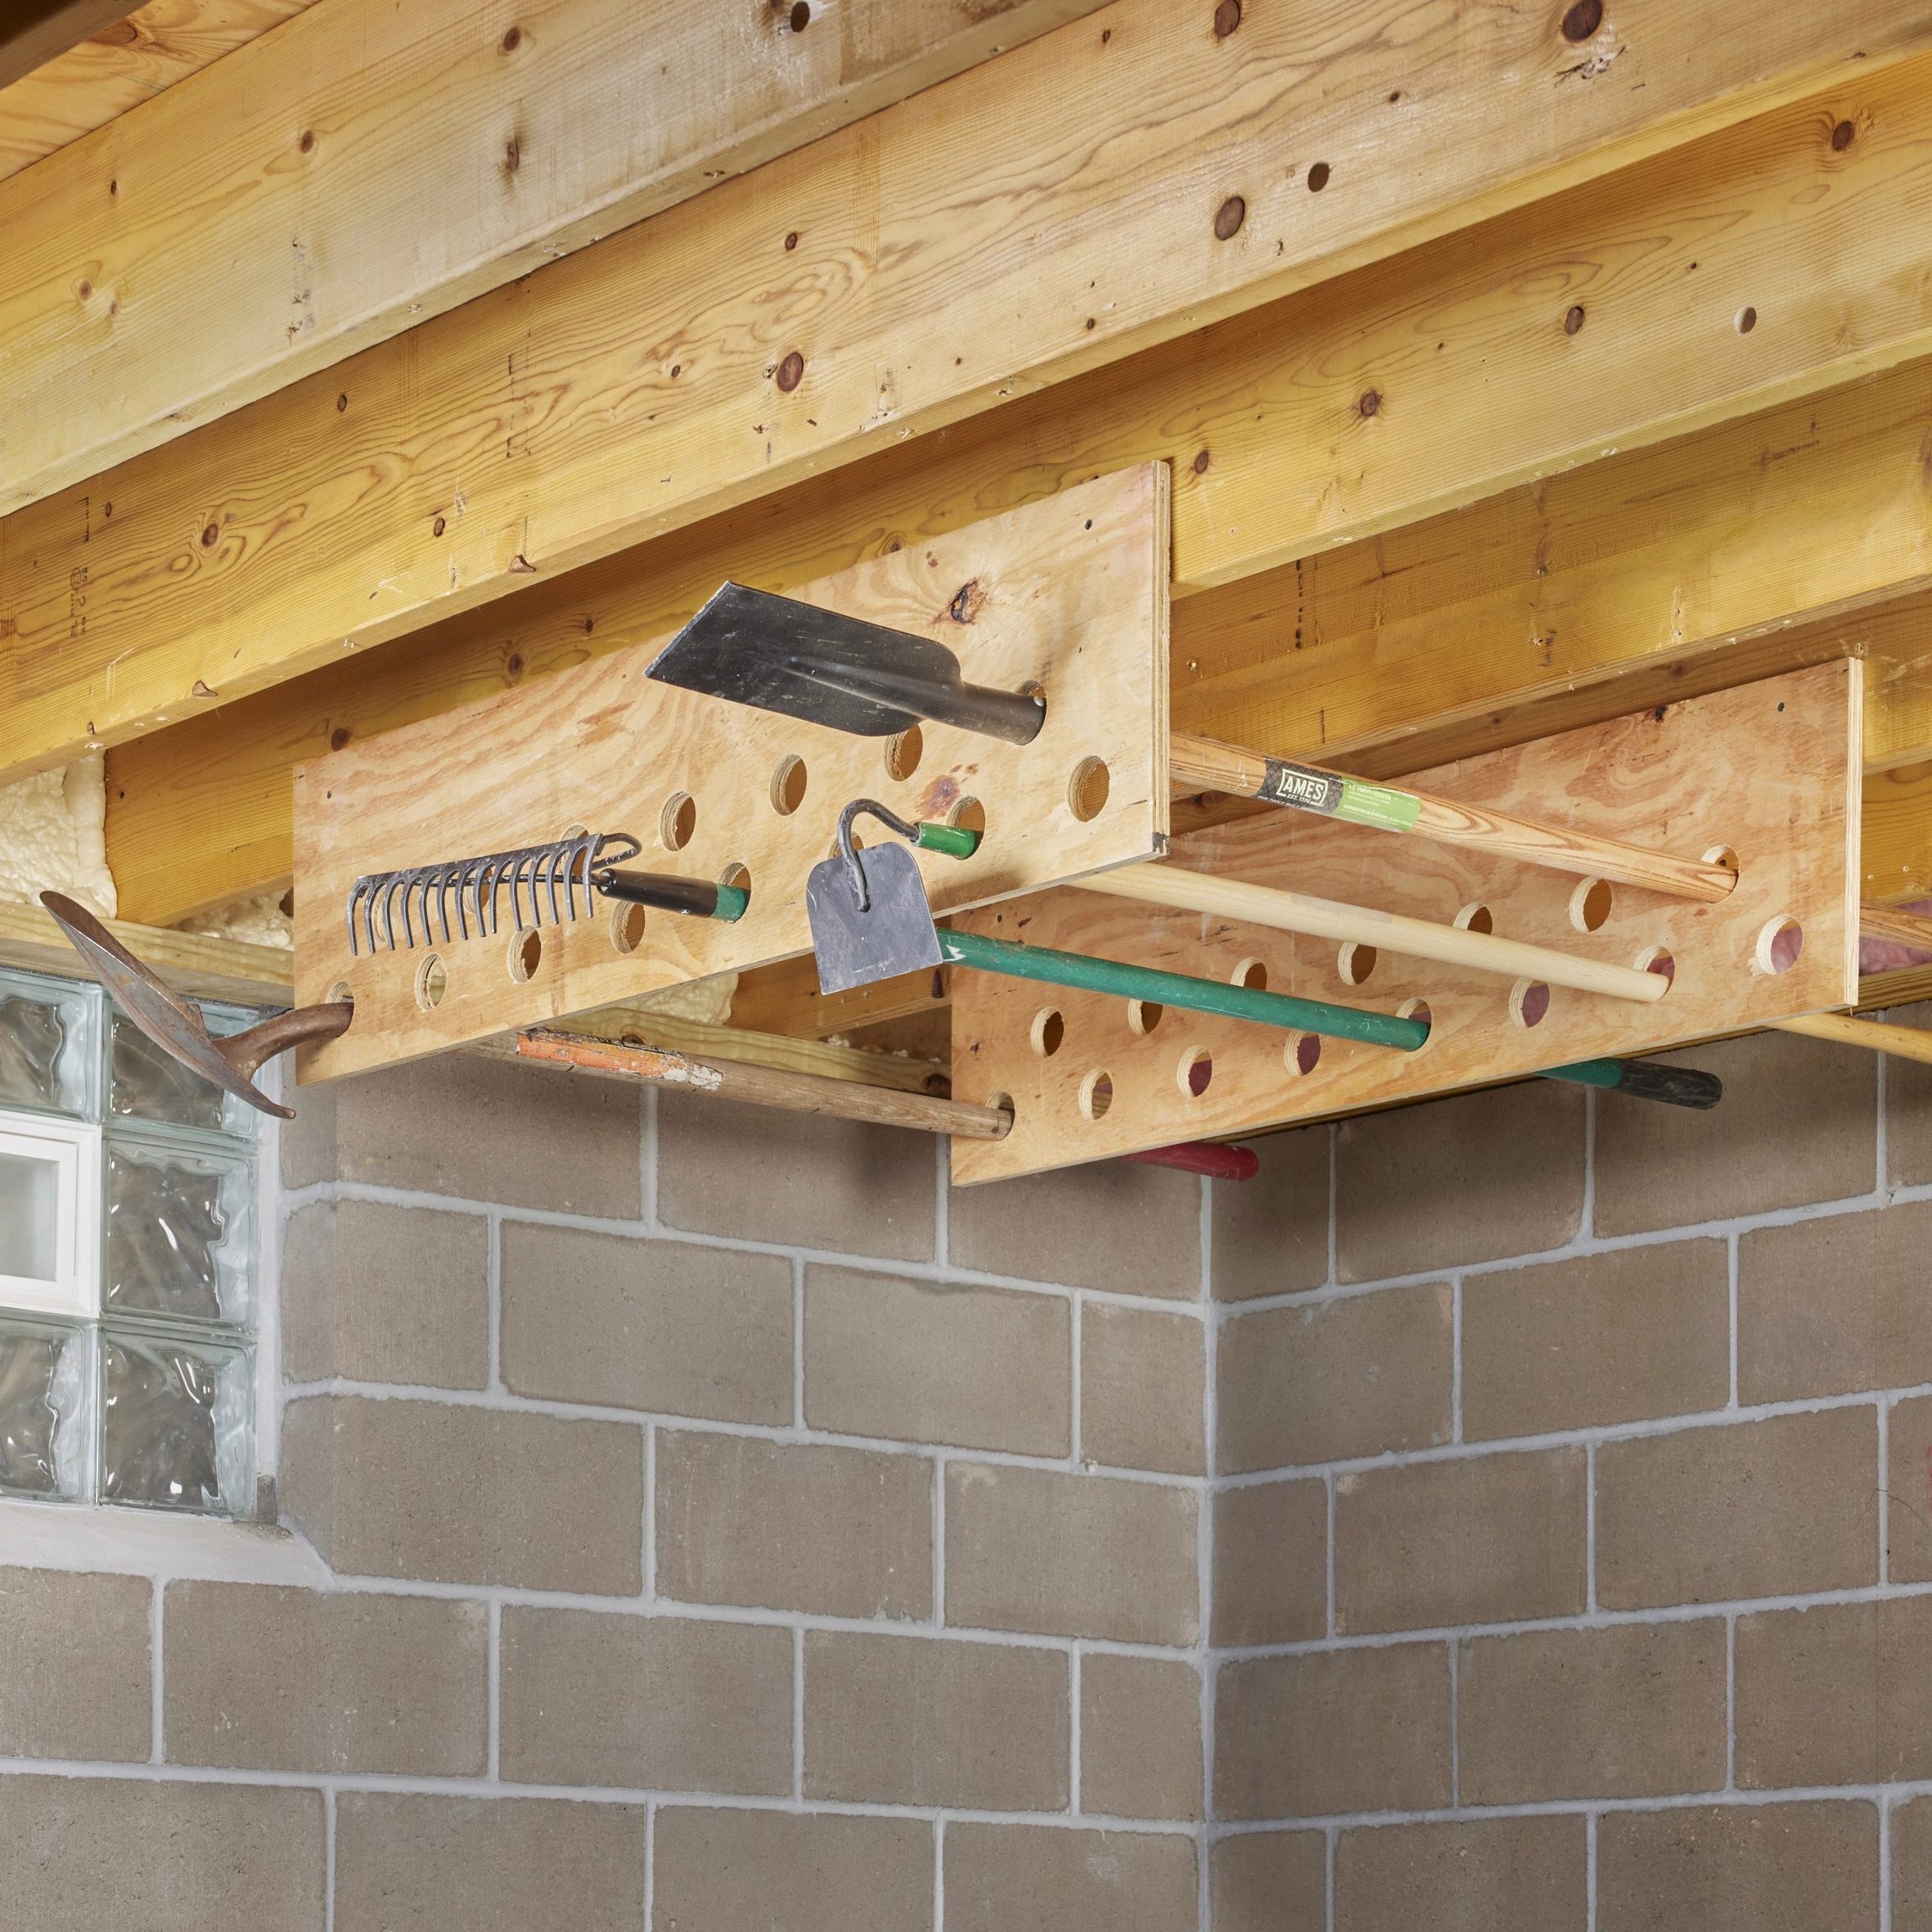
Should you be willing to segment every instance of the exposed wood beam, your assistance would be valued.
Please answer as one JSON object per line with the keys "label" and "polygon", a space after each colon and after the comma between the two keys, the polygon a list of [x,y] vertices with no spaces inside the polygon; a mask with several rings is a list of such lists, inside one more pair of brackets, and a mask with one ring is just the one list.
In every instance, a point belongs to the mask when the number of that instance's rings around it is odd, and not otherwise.
{"label": "exposed wood beam", "polygon": [[20,170],[138,106],[313,3],[313,0],[151,0],[101,29],[0,92],[0,180]]}
{"label": "exposed wood beam", "polygon": [[[200,998],[251,1003],[287,1005],[292,995],[293,957],[288,950],[147,926],[122,920],[107,921],[108,930],[176,990]],[[72,977],[93,976],[51,916],[38,906],[0,903],[0,965]]]}
{"label": "exposed wood beam", "polygon": [[65,52],[131,11],[124,0],[13,0],[0,19],[0,88],[3,88]]}
{"label": "exposed wood beam", "polygon": [[[0,618],[11,622],[0,768],[39,766],[244,694],[772,490],[1520,200],[1839,72],[1844,92],[1502,224],[1478,245],[1445,244],[1317,295],[1229,398],[1202,387],[1196,343],[1177,345],[1164,365],[1169,412],[1098,378],[1105,442],[1186,418],[1218,436],[1182,550],[1192,582],[1211,583],[1455,502],[1483,489],[1908,353],[1923,322],[1913,222],[1894,215],[1915,102],[1877,70],[1932,34],[1886,0],[1769,11],[1743,45],[1716,0],[1633,0],[1580,49],[1545,15],[1372,0],[1344,14],[1259,7],[1225,42],[1173,0],[1118,0],[1112,7],[561,263],[0,524]],[[1478,419],[1499,357],[1551,405],[1524,397],[1504,438]],[[1565,336],[1564,313],[1595,302],[1598,325]],[[1292,489],[1261,445],[1294,448]],[[1748,339],[1731,322],[1753,301],[1765,321]],[[1840,119],[1863,132],[1848,150],[1830,145]],[[1365,340],[1361,304],[1386,318]]]}
{"label": "exposed wood beam", "polygon": [[[121,891],[144,916],[168,920],[287,875],[290,764],[336,740],[390,727],[676,625],[728,574],[778,588],[1113,466],[1161,456],[1175,464],[1175,725],[1273,751],[1359,759],[1387,773],[1456,754],[1457,738],[1380,753],[1436,720],[1475,746],[1603,716],[1615,695],[1574,696],[1650,664],[1666,696],[1688,674],[1674,663],[1787,624],[1873,612],[1927,580],[1920,448],[1932,386],[1916,368],[1484,497],[1498,480],[1734,407],[1772,387],[1856,369],[1888,301],[1904,310],[1892,342],[1915,340],[1927,295],[1916,165],[1932,140],[1932,91],[1917,65],[1833,101],[1804,103],[1639,169],[1038,396],[620,556],[383,651],[214,712],[110,755],[109,850]],[[1932,721],[1908,715],[1917,680],[1888,676],[1870,713],[1881,761],[1932,743]],[[1819,268],[1882,245],[1902,250],[1892,294],[1866,295],[1868,268],[1850,261],[1841,287]],[[1435,507],[1444,496],[1482,502],[1323,555],[1326,538]],[[1764,645],[1767,672],[1844,650],[1838,633]],[[1741,292],[1775,287],[1748,336],[1733,326]],[[1840,106],[1856,119],[1849,146],[1831,145]],[[1511,709],[1571,702],[1546,724]],[[1371,385],[1387,404],[1364,421],[1358,398]]]}
{"label": "exposed wood beam", "polygon": [[[0,370],[11,394],[0,440],[0,512],[90,475],[772,159],[1101,5],[1101,0],[842,0],[839,7],[660,0],[644,20],[611,0],[536,0],[515,10],[463,0],[326,0],[0,189]],[[493,380],[514,345],[489,358]]]}

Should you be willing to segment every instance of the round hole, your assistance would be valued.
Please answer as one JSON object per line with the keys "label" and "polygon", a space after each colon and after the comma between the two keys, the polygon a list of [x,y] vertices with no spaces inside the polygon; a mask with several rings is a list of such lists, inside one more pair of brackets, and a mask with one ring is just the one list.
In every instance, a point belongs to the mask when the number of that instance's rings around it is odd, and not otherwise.
{"label": "round hole", "polygon": [[1426,1001],[1421,998],[1412,998],[1401,1002],[1397,1010],[1398,1017],[1416,1020],[1430,1030],[1421,1046],[1413,1051],[1419,1052],[1425,1050],[1433,1038],[1431,1010]]}
{"label": "round hole", "polygon": [[1511,989],[1509,1002],[1510,1016],[1516,1024],[1526,1029],[1532,1029],[1541,1024],[1547,1013],[1550,1002],[1550,989],[1544,983],[1523,979],[1516,981]]}
{"label": "round hole", "polygon": [[1016,1119],[1016,1110],[1012,1096],[1001,1091],[990,1096],[984,1103],[989,1109],[996,1112],[1003,1112]]}
{"label": "round hole", "polygon": [[1759,317],[1754,306],[1747,304],[1739,309],[1734,318],[1734,325],[1738,333],[1746,336],[1754,329]]}
{"label": "round hole", "polygon": [[1480,903],[1472,903],[1461,907],[1456,915],[1453,922],[1457,928],[1488,935],[1493,932],[1493,919],[1490,908]]}
{"label": "round hole", "polygon": [[1290,1070],[1305,1075],[1313,1073],[1320,1063],[1322,1048],[1321,1036],[1308,1033],[1301,1033],[1290,1035],[1284,1048],[1284,1064]]}
{"label": "round hole", "polygon": [[949,811],[945,822],[949,826],[975,832],[984,837],[986,827],[986,817],[984,807],[976,798],[968,795],[960,799]]}
{"label": "round hole", "polygon": [[660,836],[664,845],[671,851],[678,851],[688,845],[695,832],[697,816],[695,802],[687,792],[679,791],[673,794],[664,804],[660,819]]}
{"label": "round hole", "polygon": [[1725,844],[1717,844],[1701,854],[1701,862],[1723,867],[1736,875],[1739,869],[1738,858],[1734,849]]}
{"label": "round hole", "polygon": [[1614,896],[1609,882],[1600,878],[1587,878],[1580,880],[1572,893],[1569,903],[1569,916],[1573,926],[1580,932],[1593,933],[1600,930],[1610,917]]}
{"label": "round hole", "polygon": [[628,956],[635,952],[642,943],[646,926],[646,910],[643,906],[633,903],[619,903],[613,910],[610,921],[610,936],[615,950],[620,954]]}
{"label": "round hole", "polygon": [[1186,1097],[1197,1098],[1205,1093],[1212,1080],[1213,1064],[1210,1052],[1205,1047],[1189,1047],[1180,1057],[1176,1070],[1176,1081],[1181,1092]]}
{"label": "round hole", "polygon": [[1128,1002],[1128,1016],[1130,1030],[1137,1037],[1146,1037],[1153,1034],[1160,1023],[1164,1010],[1161,1003],[1129,999]]}
{"label": "round hole", "polygon": [[915,723],[889,740],[885,746],[885,761],[887,775],[891,780],[902,781],[912,777],[920,763],[923,750],[923,740],[921,727]]}
{"label": "round hole", "polygon": [[431,952],[420,962],[414,977],[414,992],[417,1002],[422,1011],[433,1011],[442,1003],[448,989],[447,971],[439,956]]}
{"label": "round hole", "polygon": [[1675,963],[1673,956],[1665,948],[1652,946],[1641,949],[1632,962],[1637,970],[1656,974],[1668,981],[1674,981]]}
{"label": "round hole", "polygon": [[540,966],[543,950],[542,937],[536,930],[532,929],[513,934],[507,952],[507,963],[511,981],[520,984],[528,983]]}
{"label": "round hole", "polygon": [[721,886],[729,887],[743,891],[749,896],[751,889],[751,876],[747,867],[741,862],[734,861],[727,864],[718,875],[716,883]]}
{"label": "round hole", "polygon": [[1097,1069],[1085,1075],[1079,1089],[1078,1102],[1080,1112],[1088,1121],[1097,1121],[1105,1116],[1112,1104],[1114,1090],[1110,1074]]}
{"label": "round hole", "polygon": [[338,981],[328,990],[327,1001],[331,1003],[345,1003],[354,1007],[355,1002],[354,993],[346,982]]}
{"label": "round hole", "polygon": [[1376,948],[1362,943],[1349,942],[1341,947],[1338,957],[1338,971],[1344,983],[1351,986],[1359,986],[1366,983],[1375,970],[1378,957]]}
{"label": "round hole", "polygon": [[1067,794],[1069,806],[1075,819],[1088,823],[1098,816],[1107,803],[1111,777],[1106,763],[1098,758],[1088,757],[1079,761],[1070,778]]}
{"label": "round hole", "polygon": [[1244,959],[1236,965],[1231,975],[1231,983],[1237,987],[1263,992],[1268,989],[1268,977],[1265,963],[1258,957],[1250,957]]}
{"label": "round hole", "polygon": [[772,809],[780,816],[789,816],[796,812],[804,799],[808,782],[808,770],[804,760],[795,754],[787,754],[779,760],[770,779],[769,795]]}
{"label": "round hole", "polygon": [[1063,1016],[1056,1008],[1044,1008],[1036,1014],[1031,1025],[1029,1037],[1034,1052],[1042,1058],[1051,1057],[1059,1051],[1065,1039],[1065,1024]]}
{"label": "round hole", "polygon": [[1758,934],[1754,951],[1754,963],[1759,971],[1773,975],[1786,973],[1796,963],[1802,950],[1803,936],[1801,925],[1788,915],[1779,915],[1767,921]]}

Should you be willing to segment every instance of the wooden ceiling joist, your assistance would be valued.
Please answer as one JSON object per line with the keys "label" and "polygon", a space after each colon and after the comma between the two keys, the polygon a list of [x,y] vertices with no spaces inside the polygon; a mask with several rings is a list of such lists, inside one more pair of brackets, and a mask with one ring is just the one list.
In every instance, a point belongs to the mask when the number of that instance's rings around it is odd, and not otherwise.
{"label": "wooden ceiling joist", "polygon": [[[1410,518],[1534,473],[1911,354],[1925,326],[1911,224],[1896,212],[1907,164],[1890,142],[1915,111],[1879,70],[1932,35],[1883,0],[1769,12],[1741,49],[1713,0],[1631,0],[1595,52],[1563,40],[1560,11],[1415,12],[1410,0],[1380,0],[1340,16],[1255,7],[1232,36],[1177,35],[1169,0],[1116,0],[1113,7],[412,332],[0,522],[0,618],[15,627],[0,666],[0,769],[25,770],[128,737],[499,598],[547,574],[748,502],[861,455],[1613,165],[1842,72],[1842,94],[1627,177],[1679,197],[1666,222],[1627,184],[1524,210],[1478,245],[1444,245],[1266,325],[1187,341],[1142,375],[1106,369],[1079,390],[1088,435],[1043,445],[1080,475],[1153,455],[1211,453],[1177,534],[1183,592]],[[998,501],[1051,482],[1004,441],[982,445]],[[1481,405],[1502,363],[1553,398],[1493,421]],[[1833,250],[1862,298],[1848,314],[1818,271]],[[1391,332],[1361,338],[1361,302],[1379,289]],[[1245,350],[1259,366],[1221,389],[1205,357],[1237,366]],[[1565,336],[1563,316],[1595,298],[1598,322]],[[840,562],[871,525],[843,516]],[[1763,322],[1747,339],[1733,318],[1762,296]],[[1282,448],[1298,483],[1277,506]],[[1176,452],[1177,421],[1211,435]],[[1795,295],[1761,295],[1788,274]]]}
{"label": "wooden ceiling joist", "polygon": [[[780,588],[1112,466],[1165,457],[1175,468],[1176,727],[1279,751],[1349,758],[1384,774],[1628,709],[1606,686],[1647,664],[1667,696],[1686,673],[1670,660],[1726,653],[1764,630],[1767,672],[1866,642],[1858,633],[1797,637],[1781,627],[1871,613],[1921,587],[1927,572],[1919,448],[1932,380],[1916,367],[1660,444],[1655,439],[1777,392],[1842,381],[1892,350],[1932,345],[1917,160],[1932,133],[1932,94],[1920,65],[1804,103],[1637,169],[1056,389],[561,580],[177,727],[111,754],[108,838],[120,889],[146,918],[168,919],[288,875],[288,766],[344,735],[367,736],[674,626],[728,574]],[[1887,674],[1871,709],[1882,762],[1932,755],[1932,721],[1906,714],[1914,677]],[[1425,744],[1393,750],[1434,719],[1447,728]],[[1538,720],[1507,713],[1562,701],[1572,709]],[[1755,293],[1759,319],[1741,334],[1738,310]],[[1889,250],[1887,290],[1862,292]]]}
{"label": "wooden ceiling joist", "polygon": [[821,9],[666,0],[631,22],[598,0],[543,0],[515,11],[456,0],[324,0],[285,25],[0,187],[0,367],[11,395],[0,441],[0,512],[92,475],[852,121],[1099,6],[1101,0],[849,0],[813,31]]}
{"label": "wooden ceiling joist", "polygon": [[0,16],[0,88],[3,88],[65,52],[131,11],[124,0],[13,0]]}

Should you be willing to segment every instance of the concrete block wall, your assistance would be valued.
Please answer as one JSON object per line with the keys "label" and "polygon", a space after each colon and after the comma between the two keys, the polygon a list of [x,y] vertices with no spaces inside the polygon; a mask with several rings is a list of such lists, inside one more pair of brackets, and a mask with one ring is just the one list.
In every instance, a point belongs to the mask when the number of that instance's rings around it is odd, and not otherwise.
{"label": "concrete block wall", "polygon": [[0,1896],[23,1922],[344,1932],[543,1923],[690,1932],[1381,1932],[1381,1928],[1932,1932],[1932,1071],[1771,1036],[1696,1055],[1730,1083],[1721,1113],[1693,1117],[1537,1083],[1269,1139],[1259,1181],[1218,1188],[1125,1164],[953,1194],[930,1142],[490,1065],[449,1061],[310,1093],[282,1143],[280,1489],[292,1538],[209,1527],[218,1551],[187,1564],[124,1515],[100,1519],[85,1567],[0,1553]]}

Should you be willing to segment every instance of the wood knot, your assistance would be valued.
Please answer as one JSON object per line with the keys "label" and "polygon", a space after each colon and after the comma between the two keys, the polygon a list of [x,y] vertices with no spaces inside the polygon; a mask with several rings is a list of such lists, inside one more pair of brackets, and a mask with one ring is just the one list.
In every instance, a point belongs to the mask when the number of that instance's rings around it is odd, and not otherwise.
{"label": "wood knot", "polygon": [[781,392],[789,394],[795,390],[802,380],[805,365],[802,354],[795,349],[786,354],[777,369],[775,380]]}
{"label": "wood knot", "polygon": [[966,624],[975,622],[985,601],[984,594],[976,577],[961,585],[950,601],[948,608],[948,616],[955,623]]}
{"label": "wood knot", "polygon": [[1245,199],[1240,195],[1228,196],[1217,210],[1213,224],[1214,232],[1217,239],[1224,241],[1232,238],[1241,229],[1245,221],[1246,209]]}
{"label": "wood knot", "polygon": [[1591,39],[1601,25],[1604,11],[1602,0],[1575,0],[1561,18],[1560,30],[1565,38],[1574,44]]}

